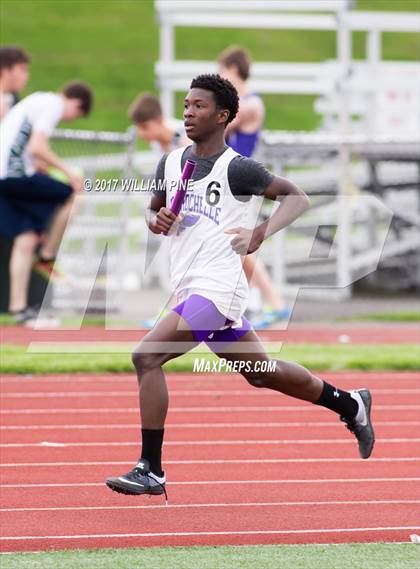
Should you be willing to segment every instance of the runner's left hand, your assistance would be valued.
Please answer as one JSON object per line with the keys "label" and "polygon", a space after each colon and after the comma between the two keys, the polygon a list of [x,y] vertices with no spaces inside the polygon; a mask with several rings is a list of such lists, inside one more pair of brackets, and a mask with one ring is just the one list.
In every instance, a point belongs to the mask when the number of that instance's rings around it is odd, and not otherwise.
{"label": "runner's left hand", "polygon": [[263,241],[263,236],[257,231],[248,229],[241,227],[237,227],[225,231],[226,234],[235,234],[236,236],[231,242],[232,249],[239,255],[246,255],[252,253],[258,249]]}

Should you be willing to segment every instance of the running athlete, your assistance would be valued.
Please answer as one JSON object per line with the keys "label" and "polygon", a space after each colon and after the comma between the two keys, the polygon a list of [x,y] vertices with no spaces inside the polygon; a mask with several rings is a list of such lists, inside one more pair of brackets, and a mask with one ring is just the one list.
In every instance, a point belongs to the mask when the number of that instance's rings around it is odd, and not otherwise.
{"label": "running athlete", "polygon": [[[247,303],[247,283],[242,270],[241,257],[258,249],[265,238],[289,225],[310,206],[304,192],[287,179],[273,176],[260,163],[241,157],[225,144],[225,128],[238,112],[238,94],[232,84],[218,75],[200,75],[193,80],[185,100],[184,121],[187,136],[194,142],[190,147],[177,149],[161,159],[157,169],[156,181],[165,180],[166,190],[154,193],[146,219],[150,230],[157,235],[168,231],[170,240],[171,280],[179,303],[143,338],[131,357],[138,376],[142,430],[141,458],[131,471],[121,476],[108,478],[106,483],[109,488],[122,494],[166,494],[166,478],[162,469],[161,458],[165,421],[168,408],[168,391],[162,367],[164,363],[187,352],[203,341],[219,356],[233,362],[252,362],[241,374],[254,387],[266,388],[325,407],[338,414],[357,439],[361,458],[370,458],[374,443],[374,433],[370,418],[371,394],[366,388],[347,392],[327,383],[296,363],[276,360],[275,371],[268,373],[254,372],[256,362],[270,362],[270,358],[248,320],[243,316]],[[272,200],[281,199],[281,204],[270,218],[253,229],[242,227],[251,194],[258,194]],[[182,169],[187,158],[196,161],[193,187],[186,193],[181,217],[174,216],[170,207]]]}

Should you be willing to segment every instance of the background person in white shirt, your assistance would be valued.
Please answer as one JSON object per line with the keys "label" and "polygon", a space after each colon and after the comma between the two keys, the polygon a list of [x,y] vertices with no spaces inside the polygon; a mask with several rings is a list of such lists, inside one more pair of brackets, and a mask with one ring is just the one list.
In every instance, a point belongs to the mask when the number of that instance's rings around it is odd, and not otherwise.
{"label": "background person in white shirt", "polygon": [[0,46],[0,121],[15,103],[17,99],[17,95],[24,89],[29,78],[29,69],[30,57],[22,48],[14,46]]}
{"label": "background person in white shirt", "polygon": [[[57,208],[64,206],[67,210],[60,226],[63,231],[69,212],[69,204],[74,194],[82,190],[83,179],[72,171],[49,147],[49,137],[59,121],[71,121],[88,114],[92,105],[92,90],[85,84],[75,80],[64,86],[59,93],[37,92],[25,98],[9,111],[0,125],[0,237],[14,239],[14,243],[10,261],[10,295],[9,310],[14,316],[16,322],[27,322],[36,316],[36,312],[27,306],[28,285],[32,266],[34,251]],[[68,185],[36,171],[39,162],[62,172],[68,180]],[[42,258],[57,252],[47,251],[41,249]]]}
{"label": "background person in white shirt", "polygon": [[128,117],[136,128],[139,138],[149,143],[152,149],[161,152],[169,152],[177,148],[185,146],[191,142],[186,136],[183,121],[164,117],[159,99],[155,96],[149,93],[142,93],[137,96],[128,109]]}

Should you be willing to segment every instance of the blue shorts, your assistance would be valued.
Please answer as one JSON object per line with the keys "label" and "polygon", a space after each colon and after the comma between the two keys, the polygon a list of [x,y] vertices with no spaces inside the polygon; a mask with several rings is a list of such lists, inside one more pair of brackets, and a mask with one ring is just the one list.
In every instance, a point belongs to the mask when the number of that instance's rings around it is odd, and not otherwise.
{"label": "blue shorts", "polygon": [[203,296],[197,294],[193,294],[172,309],[186,320],[192,331],[195,341],[200,342],[204,342],[214,351],[220,350],[229,344],[238,340],[253,328],[251,324],[244,316],[240,317],[242,321],[239,327],[232,328],[233,321],[228,319],[220,313],[215,304],[210,300]]}
{"label": "blue shorts", "polygon": [[0,179],[0,238],[13,238],[28,231],[40,233],[46,230],[49,222],[57,207],[65,203],[72,193],[72,187],[43,174],[35,174],[30,176]]}

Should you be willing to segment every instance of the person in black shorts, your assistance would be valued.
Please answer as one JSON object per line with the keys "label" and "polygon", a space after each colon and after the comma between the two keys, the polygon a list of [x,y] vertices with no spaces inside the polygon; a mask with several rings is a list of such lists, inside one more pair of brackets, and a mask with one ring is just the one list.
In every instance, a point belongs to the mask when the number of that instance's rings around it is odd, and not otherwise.
{"label": "person in black shorts", "polygon": [[[129,473],[106,479],[107,486],[114,491],[125,494],[166,494],[166,478],[162,469],[161,456],[165,421],[168,408],[168,392],[162,367],[164,363],[189,351],[204,341],[213,352],[230,363],[252,386],[274,390],[292,397],[325,407],[338,414],[357,438],[360,456],[365,459],[370,456],[374,443],[374,433],[370,418],[371,394],[367,389],[344,391],[325,382],[297,363],[271,359],[244,314],[247,303],[247,282],[242,270],[241,257],[257,250],[267,237],[289,225],[310,206],[306,194],[290,181],[273,175],[252,159],[242,157],[225,145],[225,128],[238,112],[238,93],[231,83],[217,75],[201,75],[193,80],[185,100],[184,121],[187,136],[193,141],[192,146],[175,150],[161,159],[157,172],[157,182],[164,177],[166,186],[152,197],[147,218],[149,229],[155,234],[168,233],[170,251],[171,281],[179,303],[143,338],[131,357],[138,377],[142,426],[142,447],[140,460]],[[252,193],[281,203],[269,219],[254,228],[244,227],[243,221],[247,219],[248,203]],[[176,216],[170,208],[182,170],[187,158],[196,162],[192,188],[186,191],[181,216]],[[260,371],[270,363],[270,371]]]}
{"label": "person in black shorts", "polygon": [[[27,305],[28,286],[33,260],[33,253],[56,210],[71,200],[74,193],[82,191],[83,180],[70,169],[49,147],[48,138],[59,121],[71,121],[89,114],[92,104],[92,91],[85,83],[74,81],[64,86],[59,93],[45,92],[36,92],[16,104],[6,115],[0,125],[0,237],[14,240],[10,263],[10,291],[9,308],[16,323],[28,323],[37,316],[35,311]],[[57,169],[67,177],[68,185],[37,172],[38,163]]]}

